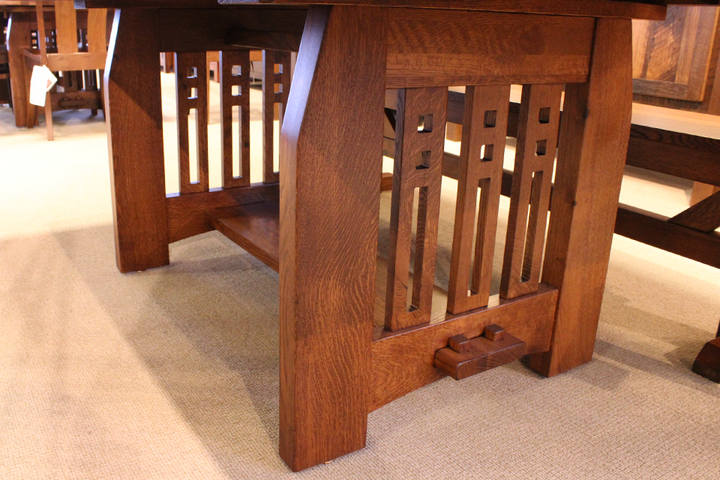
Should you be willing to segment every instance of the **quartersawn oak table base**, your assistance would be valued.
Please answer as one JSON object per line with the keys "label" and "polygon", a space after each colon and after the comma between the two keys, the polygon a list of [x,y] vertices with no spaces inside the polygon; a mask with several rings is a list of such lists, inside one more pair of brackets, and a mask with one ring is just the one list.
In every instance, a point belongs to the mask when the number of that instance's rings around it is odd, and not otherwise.
{"label": "quartersawn oak table base", "polygon": [[[398,9],[359,0],[356,5],[220,6],[208,0],[146,1],[141,4],[133,0],[85,0],[85,7],[117,7],[106,75],[106,93],[118,268],[124,272],[163,266],[169,263],[168,243],[218,228],[280,273],[280,454],[293,471],[305,469],[365,447],[368,413],[447,374],[435,366],[436,353],[460,334],[491,352],[490,366],[527,352],[531,369],[550,377],[590,361],[593,351],[630,126],[631,88],[631,17],[663,18],[664,6],[600,0],[542,2],[493,0],[491,12],[481,11],[485,2],[397,2]],[[207,178],[205,56],[194,52],[220,51],[222,108],[245,111],[246,50],[291,51],[300,48],[289,99],[277,85],[269,102],[283,104],[279,183],[266,163],[264,183],[250,183],[246,159],[232,158],[232,114],[222,115],[224,187],[210,190]],[[449,85],[467,85],[457,206],[448,292],[435,284],[440,185]],[[523,84],[507,234],[499,295],[490,295],[510,84]],[[162,118],[158,64],[159,52],[177,52],[178,100],[181,192],[165,194]],[[398,89],[389,251],[385,259],[377,257],[386,89]],[[194,109],[197,114],[197,151],[190,155],[185,126]],[[507,352],[487,336],[503,329],[512,341]],[[279,56],[269,61],[280,84],[285,71]],[[557,162],[552,201],[549,189],[557,146]],[[190,178],[189,161],[196,158],[198,178]],[[564,85],[563,122],[557,134]],[[239,162],[239,174],[227,162]]]}

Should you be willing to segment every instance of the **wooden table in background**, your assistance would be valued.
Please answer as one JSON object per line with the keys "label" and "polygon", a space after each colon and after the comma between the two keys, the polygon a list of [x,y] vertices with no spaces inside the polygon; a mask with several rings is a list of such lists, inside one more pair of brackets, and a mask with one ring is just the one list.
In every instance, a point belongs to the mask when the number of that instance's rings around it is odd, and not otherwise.
{"label": "wooden table in background", "polygon": [[[222,1],[239,5],[218,6],[214,0],[84,0],[84,6],[117,8],[106,83],[118,268],[125,273],[169,264],[168,243],[217,227],[280,272],[280,455],[293,470],[301,470],[365,447],[368,412],[445,375],[434,367],[435,354],[456,334],[477,338],[492,323],[524,342],[533,370],[551,377],[591,360],[600,310],[630,126],[631,95],[631,18],[663,19],[665,6],[602,0],[351,0],[343,6],[332,0]],[[238,178],[225,164],[224,188],[209,190],[206,176],[204,51],[222,51],[232,64],[247,62],[239,48],[293,50],[303,36],[283,126],[279,183],[250,184],[245,170]],[[445,114],[448,85],[471,85],[460,165],[461,186],[450,276],[452,314],[443,312],[431,325],[432,299]],[[496,192],[503,165],[491,152],[503,150],[510,84],[525,84],[519,139],[500,301],[487,305],[489,265],[476,266],[472,295],[468,295],[476,187],[483,185],[482,257],[492,254],[497,203],[485,191]],[[183,112],[196,107],[200,124],[199,181],[190,182],[186,133],[180,132],[181,193],[166,197],[158,53],[179,52],[180,83]],[[389,269],[376,267],[385,88],[399,89]],[[413,300],[406,304],[413,189],[421,190]],[[556,151],[561,85],[565,84],[565,102],[546,251],[542,260],[551,171],[545,154]],[[381,294],[380,325],[376,327],[376,274],[388,276],[386,297]],[[233,79],[228,66],[225,87],[230,92]]]}

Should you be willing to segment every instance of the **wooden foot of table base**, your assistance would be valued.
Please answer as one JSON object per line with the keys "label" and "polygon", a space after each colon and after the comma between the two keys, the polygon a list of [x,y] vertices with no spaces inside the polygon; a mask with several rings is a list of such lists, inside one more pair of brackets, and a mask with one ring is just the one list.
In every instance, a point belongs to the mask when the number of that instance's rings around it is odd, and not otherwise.
{"label": "wooden foot of table base", "polygon": [[707,343],[706,343],[698,355],[693,365],[692,370],[695,373],[717,383],[720,383],[720,337],[719,337]]}

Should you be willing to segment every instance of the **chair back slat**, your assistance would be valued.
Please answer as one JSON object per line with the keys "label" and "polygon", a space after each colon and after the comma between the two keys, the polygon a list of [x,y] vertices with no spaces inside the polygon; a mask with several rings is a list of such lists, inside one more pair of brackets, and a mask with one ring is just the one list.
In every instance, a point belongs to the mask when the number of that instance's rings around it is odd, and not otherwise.
{"label": "chair back slat", "polygon": [[91,52],[104,53],[107,49],[107,9],[88,9],[88,22],[87,31],[88,51]]}
{"label": "chair back slat", "polygon": [[72,1],[66,0],[55,0],[56,41],[59,53],[78,53],[78,34],[76,10]]}

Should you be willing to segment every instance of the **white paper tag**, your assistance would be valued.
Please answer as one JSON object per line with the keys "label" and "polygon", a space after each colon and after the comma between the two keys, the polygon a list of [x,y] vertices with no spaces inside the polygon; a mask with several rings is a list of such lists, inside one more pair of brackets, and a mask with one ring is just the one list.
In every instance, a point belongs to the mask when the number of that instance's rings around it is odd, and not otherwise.
{"label": "white paper tag", "polygon": [[30,96],[29,100],[31,104],[43,107],[45,106],[46,94],[56,83],[57,79],[49,69],[45,66],[38,66],[34,66],[31,78],[30,91]]}

